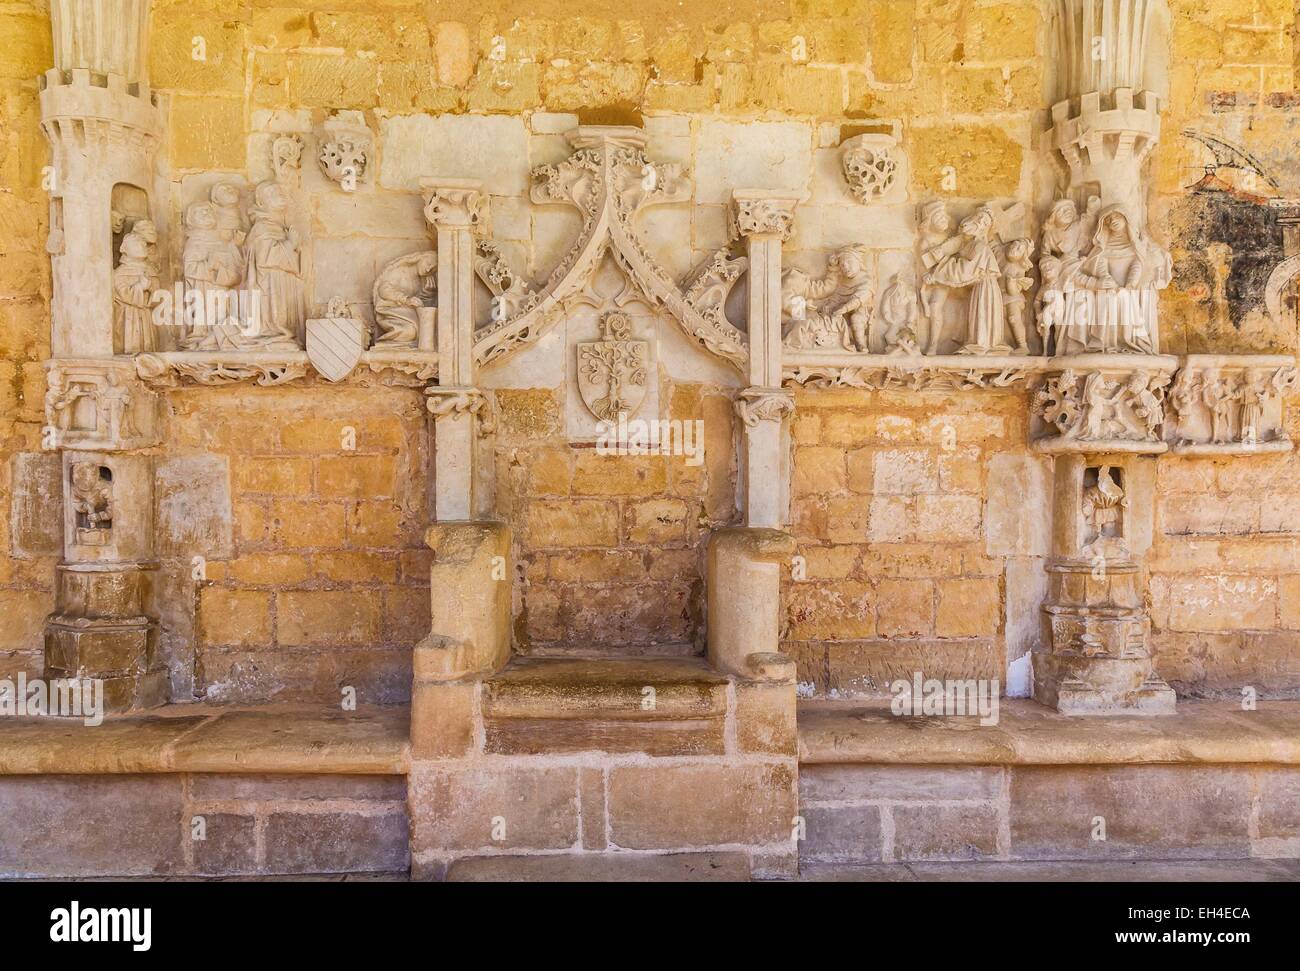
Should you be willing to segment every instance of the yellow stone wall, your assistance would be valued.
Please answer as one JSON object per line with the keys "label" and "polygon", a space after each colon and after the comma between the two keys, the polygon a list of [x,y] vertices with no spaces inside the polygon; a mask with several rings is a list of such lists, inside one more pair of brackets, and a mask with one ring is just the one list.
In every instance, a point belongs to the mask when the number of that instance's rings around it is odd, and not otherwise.
{"label": "yellow stone wall", "polygon": [[[584,122],[628,122],[662,113],[818,123],[846,136],[896,121],[909,159],[910,198],[1043,198],[1051,179],[1036,136],[1049,98],[1045,4],[975,0],[721,0],[712,3],[516,0],[465,2],[158,0],[153,7],[150,82],[169,96],[169,137],[164,160],[173,177],[210,169],[245,170],[254,112],[285,108],[365,110],[370,123],[398,114],[576,112]],[[171,420],[187,454],[209,451],[229,461],[234,538],[230,556],[215,558],[207,580],[181,597],[193,625],[193,685],[239,684],[242,697],[331,697],[345,676],[382,694],[399,681],[420,621],[423,438],[401,391],[347,399],[371,451],[343,456],[331,442],[340,389],[205,391],[172,395]],[[1023,397],[987,394],[932,398],[801,393],[794,496],[795,530],[810,573],[787,587],[787,644],[800,658],[801,676],[823,689],[859,687],[923,641],[959,664],[1001,655],[1006,627],[1006,563],[981,553],[983,517],[990,456],[1025,450]],[[1300,626],[1294,456],[1277,459],[1161,459],[1151,594],[1160,672],[1187,690],[1228,691],[1251,678],[1276,686],[1296,684],[1290,631]],[[44,242],[47,223],[35,77],[51,65],[48,9],[43,0],[0,0],[0,618],[0,672],[39,668],[41,620],[51,607],[59,525],[50,519],[44,536],[17,507],[57,510],[39,448],[50,285]],[[1170,85],[1163,140],[1154,158],[1154,223],[1180,261],[1206,250],[1207,240],[1186,238],[1179,206],[1204,169],[1204,152],[1179,133],[1187,126],[1225,135],[1257,156],[1296,197],[1295,10],[1282,0],[1171,0]],[[664,588],[690,588],[685,604],[698,604],[699,564],[676,539],[728,518],[718,497],[721,469],[694,481],[648,461],[634,484],[581,483],[585,457],[552,428],[536,442],[501,442],[495,457],[503,506],[523,539],[523,560],[534,591],[520,636],[543,643],[562,603],[585,603],[595,586],[590,548],[533,542],[529,526],[552,514],[560,525],[583,502],[599,503],[619,530],[621,568],[641,576],[647,549],[674,549]],[[1297,332],[1258,320],[1225,329],[1212,293],[1180,276],[1164,295],[1166,351],[1295,351]],[[921,452],[928,487],[902,503],[871,479],[872,455],[893,450]],[[339,615],[345,600],[366,637],[335,642],[304,627]],[[718,410],[709,386],[672,387],[672,408]],[[274,414],[283,405],[305,426],[324,422],[321,441],[304,445]],[[638,509],[673,532],[673,543],[634,541]],[[256,428],[223,441],[203,438],[232,421],[237,407]],[[907,525],[899,538],[872,539],[871,511]],[[933,423],[952,419],[959,455],[944,453]],[[940,537],[918,519],[922,506],[960,529]],[[246,631],[221,626],[232,611],[250,617]],[[592,629],[592,614],[568,613]]]}
{"label": "yellow stone wall", "polygon": [[[887,694],[889,683],[921,669],[927,677],[1004,679],[1005,585],[1016,580],[997,542],[987,538],[1006,522],[985,515],[990,482],[989,459],[995,454],[1028,454],[1026,407],[1022,395],[996,392],[921,395],[846,391],[801,392],[794,427],[793,531],[799,552],[784,589],[784,649],[796,658],[803,689],[831,695]],[[1041,573],[1041,559],[1023,559]]]}
{"label": "yellow stone wall", "polygon": [[695,383],[673,383],[665,379],[660,388],[671,420],[704,422],[703,462],[696,463],[681,455],[618,456],[598,454],[595,446],[572,447],[564,433],[560,399],[550,390],[499,390],[494,393],[499,419],[494,451],[497,513],[513,526],[516,552],[525,579],[515,633],[520,653],[598,651],[624,656],[695,653],[703,649],[703,542],[711,528],[733,522],[736,514],[732,403],[723,388]]}
{"label": "yellow stone wall", "polygon": [[[427,470],[429,444],[422,395],[411,390],[374,387],[325,390],[242,388],[235,390],[194,389],[169,396],[168,457],[178,474],[160,474],[158,537],[168,653],[187,669],[193,659],[193,696],[213,701],[340,700],[340,689],[354,687],[358,702],[399,701],[409,696],[411,647],[429,631],[429,552],[422,538],[429,519]],[[213,504],[199,503],[201,480],[185,462],[202,460],[230,485],[225,497],[218,486]],[[193,556],[204,557],[202,575],[195,583]],[[168,516],[172,501],[186,514]]]}
{"label": "yellow stone wall", "polygon": [[50,355],[49,304],[51,290],[49,261],[43,249],[48,225],[48,201],[42,189],[42,169],[49,155],[40,130],[36,75],[52,66],[49,18],[45,2],[6,2],[0,4],[0,676],[39,669],[43,620],[53,605],[53,577],[61,540],[61,521],[50,522],[43,528],[15,528],[13,502],[15,478],[30,474],[32,457],[39,452],[45,384],[42,361]]}

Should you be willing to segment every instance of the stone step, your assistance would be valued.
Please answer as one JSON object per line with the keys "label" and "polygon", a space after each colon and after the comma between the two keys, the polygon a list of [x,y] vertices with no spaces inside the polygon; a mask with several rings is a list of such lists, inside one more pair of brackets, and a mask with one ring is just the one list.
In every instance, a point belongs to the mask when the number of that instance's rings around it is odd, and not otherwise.
{"label": "stone step", "polygon": [[499,674],[485,683],[483,701],[487,751],[500,754],[537,754],[580,751],[639,752],[654,755],[722,754],[727,704],[727,678],[710,668],[702,658],[620,659],[516,658]]}

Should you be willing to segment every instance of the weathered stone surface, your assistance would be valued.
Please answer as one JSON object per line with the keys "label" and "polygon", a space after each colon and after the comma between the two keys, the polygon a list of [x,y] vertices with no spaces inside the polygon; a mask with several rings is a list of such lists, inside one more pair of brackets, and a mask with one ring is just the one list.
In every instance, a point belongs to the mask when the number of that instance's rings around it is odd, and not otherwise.
{"label": "weathered stone surface", "polygon": [[10,876],[150,875],[175,873],[182,869],[182,790],[179,776],[126,775],[107,777],[51,775],[0,778],[0,873]]}
{"label": "weathered stone surface", "polygon": [[[1241,767],[1188,767],[1145,765],[1076,767],[1020,766],[1011,771],[1011,854],[1019,858],[1213,858],[1246,856],[1249,851],[1248,819],[1250,807],[1249,770]],[[1102,833],[1097,820],[1104,820],[1104,840],[1093,836]]]}
{"label": "weathered stone surface", "polygon": [[806,823],[807,837],[799,844],[800,862],[844,862],[861,863],[878,862],[882,859],[883,843],[881,812],[877,805],[862,806],[801,806],[800,814]]}
{"label": "weathered stone surface", "polygon": [[406,811],[387,811],[379,814],[345,813],[304,813],[278,812],[268,815],[265,834],[265,868],[269,873],[334,873],[364,871],[391,871],[407,869],[409,859],[408,828]]}
{"label": "weathered stone surface", "polygon": [[896,860],[979,860],[998,856],[999,813],[997,807],[984,805],[898,805],[891,809],[894,825],[894,855]]}
{"label": "weathered stone surface", "polygon": [[570,767],[538,768],[503,764],[446,770],[433,763],[414,763],[410,778],[412,805],[412,851],[418,855],[426,851],[462,851],[480,849],[557,849],[575,846],[579,837],[577,771]]}
{"label": "weathered stone surface", "polygon": [[1003,769],[994,767],[948,767],[932,765],[853,765],[812,764],[800,766],[800,799],[805,803],[842,802],[993,800],[1002,793]]}
{"label": "weathered stone surface", "polygon": [[660,768],[644,766],[615,767],[610,770],[608,792],[612,844],[631,849],[667,849],[738,843],[773,843],[790,838],[795,807],[794,776],[792,765],[731,765],[703,763]]}

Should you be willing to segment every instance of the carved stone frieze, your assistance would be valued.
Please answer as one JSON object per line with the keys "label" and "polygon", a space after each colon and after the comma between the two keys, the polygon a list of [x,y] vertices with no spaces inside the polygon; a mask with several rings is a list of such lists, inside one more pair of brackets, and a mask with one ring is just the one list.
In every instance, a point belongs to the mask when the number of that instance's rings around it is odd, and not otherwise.
{"label": "carved stone frieze", "polygon": [[1115,358],[1104,355],[1090,355],[1054,362],[1059,369],[1048,374],[1031,396],[1031,416],[1034,426],[1034,448],[1046,452],[1081,452],[1158,453],[1168,449],[1161,435],[1165,416],[1165,396],[1177,358],[1149,356],[1131,359],[1132,365],[1124,368]]}
{"label": "carved stone frieze", "polygon": [[[148,386],[158,389],[175,388],[186,382],[201,385],[214,386],[251,381],[260,386],[271,387],[305,379],[314,368],[306,352],[284,354],[248,352],[215,353],[203,352],[166,352],[137,355],[134,359],[134,370]],[[350,380],[360,380],[362,375],[371,374],[385,377],[387,383],[422,386],[437,376],[437,353],[429,351],[378,346],[361,353],[357,368],[349,370]]]}
{"label": "carved stone frieze", "polygon": [[973,359],[957,356],[853,355],[842,353],[790,355],[784,368],[784,382],[808,388],[850,387],[865,390],[951,391],[1012,389],[1025,386],[1029,378],[1045,366],[1043,359],[1010,357]]}
{"label": "carved stone frieze", "polygon": [[1172,451],[1183,454],[1251,454],[1257,452],[1288,451],[1294,446],[1284,427],[1283,397],[1297,386],[1298,374],[1291,356],[1188,355],[1168,394],[1174,416],[1167,426]]}

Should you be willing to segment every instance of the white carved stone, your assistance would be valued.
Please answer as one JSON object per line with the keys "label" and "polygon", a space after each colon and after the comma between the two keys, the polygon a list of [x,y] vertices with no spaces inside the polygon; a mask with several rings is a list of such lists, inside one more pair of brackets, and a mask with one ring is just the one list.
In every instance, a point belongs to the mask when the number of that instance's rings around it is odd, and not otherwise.
{"label": "white carved stone", "polygon": [[602,339],[595,341],[581,341],[576,344],[578,389],[584,403],[594,416],[602,422],[615,423],[633,416],[644,400],[648,381],[649,345],[647,341],[633,339],[631,320],[621,312],[609,312],[602,321]]}
{"label": "white carved stone", "polygon": [[366,321],[349,316],[346,304],[339,299],[330,300],[324,317],[309,318],[306,323],[306,353],[314,368],[329,381],[337,382],[347,377],[359,363],[368,341],[368,329]]}
{"label": "white carved stone", "polygon": [[352,192],[370,178],[370,159],[373,153],[371,133],[357,113],[350,112],[330,117],[323,124],[317,157],[322,172],[345,192]]}
{"label": "white carved stone", "polygon": [[801,270],[793,268],[783,271],[781,295],[784,343],[794,349],[839,348],[867,353],[884,351],[884,337],[877,331],[875,317],[875,283],[870,271],[871,253],[865,246],[855,244],[838,249],[830,258],[826,276],[815,280]]}
{"label": "white carved stone", "polygon": [[157,398],[136,379],[136,369],[130,360],[55,358],[46,363],[47,389],[45,397],[46,443],[49,448],[68,448],[101,451],[119,451],[146,448],[157,444]]}
{"label": "white carved stone", "polygon": [[867,204],[880,199],[892,189],[898,176],[900,166],[896,156],[897,140],[893,135],[884,133],[866,133],[847,140],[841,146],[841,164],[844,177],[853,195],[859,203]]}
{"label": "white carved stone", "polygon": [[431,331],[433,327],[434,303],[438,280],[438,253],[432,249],[402,256],[388,263],[377,276],[373,287],[372,296],[378,344],[396,347],[417,347],[422,329]]}
{"label": "white carved stone", "polygon": [[1053,362],[1061,369],[1049,373],[1031,397],[1031,415],[1034,422],[1034,448],[1047,453],[1071,452],[1160,453],[1169,448],[1162,438],[1166,391],[1177,363],[1177,358],[1149,356],[1124,360],[1104,355],[1087,355]]}
{"label": "white carved stone", "polygon": [[1188,355],[1168,394],[1174,417],[1167,425],[1172,452],[1195,455],[1240,455],[1288,451],[1294,446],[1284,427],[1284,396],[1296,387],[1298,380],[1294,357],[1271,355]]}

